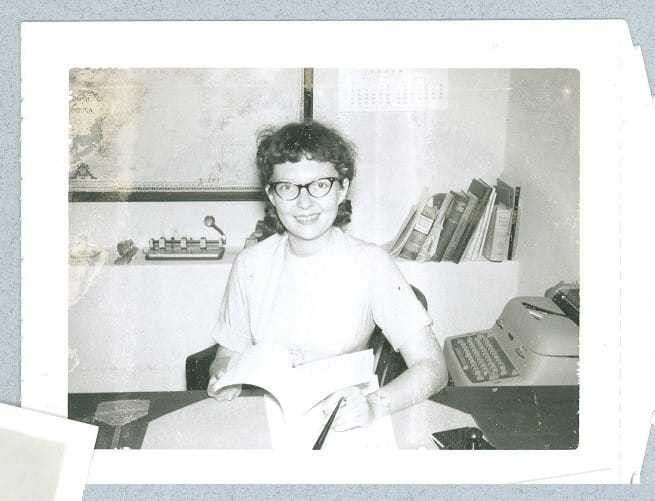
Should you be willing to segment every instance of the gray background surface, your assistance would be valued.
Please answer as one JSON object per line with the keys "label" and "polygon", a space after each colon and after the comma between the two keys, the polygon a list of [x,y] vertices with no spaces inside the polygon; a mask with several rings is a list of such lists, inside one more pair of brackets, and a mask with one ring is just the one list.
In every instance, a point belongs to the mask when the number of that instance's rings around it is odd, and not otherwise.
{"label": "gray background surface", "polygon": [[[19,149],[20,81],[19,29],[21,21],[166,20],[393,20],[412,19],[430,20],[451,19],[623,19],[628,20],[634,43],[642,46],[652,89],[655,85],[655,2],[633,0],[613,1],[571,0],[531,2],[481,1],[450,1],[434,2],[416,0],[400,2],[389,0],[373,2],[281,0],[277,2],[261,2],[242,0],[220,1],[100,1],[94,2],[25,0],[3,4],[0,43],[1,64],[0,79],[0,202],[0,246],[4,251],[0,268],[0,402],[18,404],[20,397],[20,182]],[[655,492],[655,433],[652,428],[649,446],[639,486],[411,486],[87,486],[84,501],[152,500],[271,499],[371,499],[384,497],[392,499],[537,499],[653,499]],[[42,224],[48,224],[46,214]],[[645,384],[644,392],[651,389]]]}

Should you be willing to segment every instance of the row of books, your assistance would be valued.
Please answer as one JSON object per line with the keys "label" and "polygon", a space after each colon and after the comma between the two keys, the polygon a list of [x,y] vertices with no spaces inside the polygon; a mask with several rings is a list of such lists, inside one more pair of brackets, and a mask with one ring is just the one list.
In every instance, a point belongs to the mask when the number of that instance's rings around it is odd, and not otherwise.
{"label": "row of books", "polygon": [[479,177],[471,181],[467,191],[440,193],[430,196],[427,190],[423,190],[418,203],[411,208],[391,248],[390,254],[412,260],[425,261],[448,261],[453,262],[487,260],[498,262],[515,259],[518,236],[520,197],[520,186],[511,186],[499,178],[495,186],[491,186]]}

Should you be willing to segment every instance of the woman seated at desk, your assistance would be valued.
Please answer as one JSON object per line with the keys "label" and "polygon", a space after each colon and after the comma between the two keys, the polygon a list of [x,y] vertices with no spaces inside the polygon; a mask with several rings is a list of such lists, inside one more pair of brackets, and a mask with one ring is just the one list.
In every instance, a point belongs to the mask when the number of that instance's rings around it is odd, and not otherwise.
{"label": "woman seated at desk", "polygon": [[216,392],[214,386],[227,369],[231,357],[255,344],[266,342],[281,344],[289,350],[296,364],[366,349],[375,325],[379,326],[389,342],[403,357],[408,369],[393,381],[367,396],[355,387],[343,391],[345,399],[333,425],[334,430],[344,430],[366,425],[375,419],[425,400],[446,386],[447,370],[441,349],[431,327],[432,321],[389,254],[377,246],[345,234],[340,227],[350,221],[349,204],[344,204],[354,173],[354,149],[337,132],[316,122],[290,125],[260,135],[256,160],[260,178],[277,218],[277,233],[254,246],[244,249],[235,260],[221,305],[215,337],[220,346],[210,370],[209,396],[231,400],[241,392],[240,387],[232,386]]}

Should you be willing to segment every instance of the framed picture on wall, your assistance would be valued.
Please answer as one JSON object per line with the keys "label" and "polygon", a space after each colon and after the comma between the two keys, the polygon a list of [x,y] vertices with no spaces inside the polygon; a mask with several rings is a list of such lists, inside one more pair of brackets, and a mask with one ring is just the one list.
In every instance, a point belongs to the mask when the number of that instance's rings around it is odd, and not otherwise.
{"label": "framed picture on wall", "polygon": [[256,145],[252,139],[262,129],[302,118],[302,69],[194,68],[72,68],[69,72],[70,99],[69,104],[70,134],[69,201],[127,201],[260,200],[263,196],[253,159]]}

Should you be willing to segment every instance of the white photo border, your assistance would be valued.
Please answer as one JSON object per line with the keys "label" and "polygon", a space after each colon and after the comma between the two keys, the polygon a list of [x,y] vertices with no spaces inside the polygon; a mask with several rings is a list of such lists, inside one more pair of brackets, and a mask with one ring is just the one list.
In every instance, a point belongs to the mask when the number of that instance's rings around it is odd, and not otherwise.
{"label": "white photo border", "polygon": [[622,21],[294,22],[229,22],[153,22],[23,23],[21,29],[22,55],[22,280],[22,406],[62,416],[67,415],[68,151],[68,70],[73,67],[314,67],[337,68],[357,67],[524,68],[568,68],[580,71],[580,138],[582,327],[580,341],[580,442],[577,450],[557,451],[402,451],[389,455],[352,456],[303,454],[288,455],[270,451],[95,451],[88,482],[97,483],[486,483],[561,480],[563,476],[586,472],[590,482],[629,482],[621,468],[619,385],[619,202],[619,71],[622,54],[631,43],[628,28]]}

